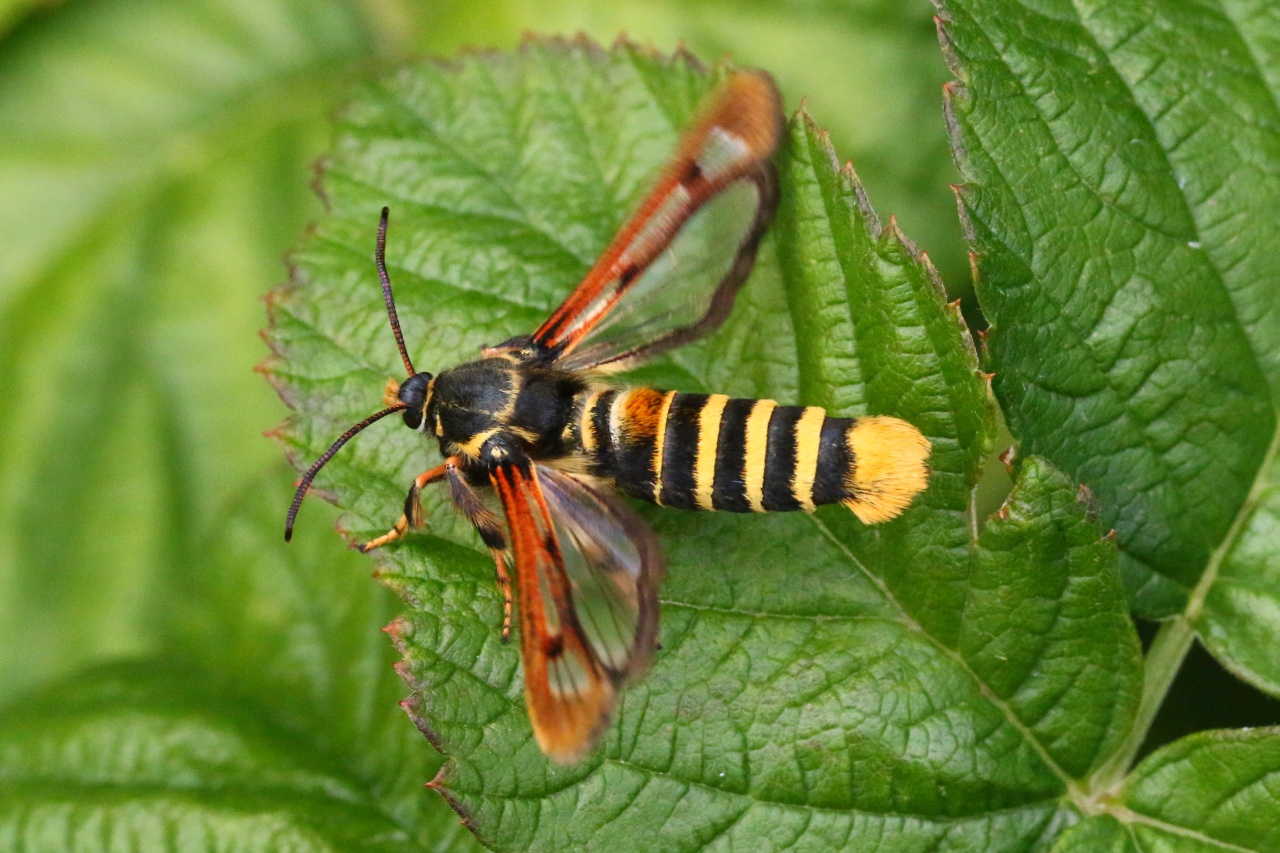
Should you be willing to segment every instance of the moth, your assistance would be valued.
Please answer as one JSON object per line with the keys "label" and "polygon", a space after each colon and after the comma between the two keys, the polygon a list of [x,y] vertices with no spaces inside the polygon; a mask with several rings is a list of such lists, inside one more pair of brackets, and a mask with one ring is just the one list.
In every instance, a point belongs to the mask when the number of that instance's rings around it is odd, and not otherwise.
{"label": "moth", "polygon": [[375,261],[391,326],[408,378],[387,381],[383,409],[345,431],[300,479],[286,522],[288,540],[303,498],[319,470],[359,431],[396,412],[407,427],[437,440],[444,462],[414,479],[401,516],[387,533],[361,546],[363,552],[391,544],[424,523],[420,492],[439,481],[492,554],[504,603],[502,639],[510,634],[513,598],[517,607],[527,708],[537,742],[546,755],[564,764],[582,759],[606,731],[623,686],[647,672],[658,644],[658,588],[665,566],[656,537],[617,493],[666,507],[737,512],[792,511],[840,502],[868,525],[897,517],[927,484],[930,444],[913,425],[893,417],[834,418],[818,407],[615,385],[613,375],[708,334],[722,323],[750,270],[777,203],[777,178],[772,159],[783,129],[780,96],[771,78],[759,71],[733,72],[709,98],[655,184],[576,289],[537,330],[482,350],[480,358],[436,374],[416,371],[404,344],[385,263],[388,210],[383,209],[376,240]]}

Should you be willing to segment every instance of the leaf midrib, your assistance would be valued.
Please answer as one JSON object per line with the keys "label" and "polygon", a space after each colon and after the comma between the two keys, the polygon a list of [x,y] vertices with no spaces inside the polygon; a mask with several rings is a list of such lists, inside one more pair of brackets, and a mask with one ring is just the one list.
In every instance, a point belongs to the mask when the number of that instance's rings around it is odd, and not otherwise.
{"label": "leaf midrib", "polygon": [[1200,831],[1151,817],[1123,806],[1114,806],[1104,810],[1122,824],[1137,850],[1145,849],[1137,839],[1134,828],[1139,825],[1146,826],[1197,842],[1216,849],[1238,853],[1260,853],[1259,848],[1243,847],[1214,838]]}
{"label": "leaf midrib", "polygon": [[1198,623],[1203,613],[1204,602],[1217,578],[1223,564],[1244,532],[1253,512],[1261,502],[1263,495],[1272,485],[1268,475],[1280,452],[1280,425],[1279,423],[1252,484],[1250,491],[1241,505],[1226,535],[1212,553],[1206,568],[1188,600],[1188,604],[1182,615],[1198,632]]}
{"label": "leaf midrib", "polygon": [[[750,791],[727,790],[696,779],[683,777],[668,770],[661,770],[619,758],[608,757],[601,759],[600,764],[607,764],[650,777],[666,779],[689,788],[698,788],[716,796],[741,798],[749,801],[744,810],[756,805],[804,814],[819,813],[846,818],[861,816],[889,819],[905,819],[937,824],[956,824],[982,821],[997,816],[1022,812],[1051,806],[1055,809],[1061,805],[1061,797],[1057,796],[1031,800],[1019,804],[962,815],[931,814],[901,811],[875,811],[857,807],[844,808],[766,799]],[[559,787],[549,787],[538,794],[522,794],[498,795],[481,790],[474,793],[480,797],[498,801],[516,802],[521,801],[540,803],[553,796],[572,789],[582,782],[576,778]],[[442,775],[437,777],[437,786],[452,791],[464,790],[449,787],[446,771],[442,770]],[[451,768],[459,759],[450,757],[444,768]]]}
{"label": "leaf midrib", "polygon": [[854,568],[872,584],[899,613],[901,625],[920,635],[971,678],[984,698],[1001,712],[1011,726],[1023,736],[1051,772],[1060,779],[1070,800],[1078,804],[1087,799],[1080,784],[1065,771],[1052,756],[1027,724],[1022,721],[1011,706],[994,691],[972,668],[964,657],[932,634],[909,614],[883,580],[862,563],[847,545],[838,538],[822,520],[813,515],[807,515],[811,521],[828,540],[832,542]]}

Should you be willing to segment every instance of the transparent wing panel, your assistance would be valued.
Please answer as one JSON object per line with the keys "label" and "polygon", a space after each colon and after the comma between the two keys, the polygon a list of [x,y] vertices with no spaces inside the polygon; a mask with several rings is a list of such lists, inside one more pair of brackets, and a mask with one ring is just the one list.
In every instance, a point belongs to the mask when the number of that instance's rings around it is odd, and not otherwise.
{"label": "transparent wing panel", "polygon": [[[732,305],[733,295],[746,273],[754,254],[762,204],[760,184],[753,180],[740,180],[725,188],[696,211],[631,283],[603,291],[597,300],[617,300],[562,363],[571,368],[597,367],[619,369],[707,332],[725,318]],[[642,231],[636,240],[652,240]],[[743,251],[751,252],[744,262]]]}
{"label": "transparent wing panel", "polygon": [[556,532],[571,593],[574,614],[590,648],[606,669],[616,676],[630,680],[648,667],[656,641],[657,621],[657,585],[664,569],[655,537],[642,522],[615,497],[571,475],[539,465],[538,474]]}

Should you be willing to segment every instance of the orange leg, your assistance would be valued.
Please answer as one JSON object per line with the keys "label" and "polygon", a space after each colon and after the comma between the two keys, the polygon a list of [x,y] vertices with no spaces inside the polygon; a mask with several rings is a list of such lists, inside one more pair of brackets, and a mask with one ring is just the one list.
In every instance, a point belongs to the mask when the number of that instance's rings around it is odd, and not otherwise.
{"label": "orange leg", "polygon": [[406,498],[405,512],[388,532],[359,547],[363,553],[399,540],[411,529],[423,526],[423,517],[419,494],[422,488],[441,479],[448,479],[453,503],[474,527],[490,550],[494,560],[498,586],[503,598],[502,641],[509,642],[513,611],[511,579],[506,567],[506,540],[500,520],[483,502],[461,474],[458,457],[449,457],[444,464],[425,472],[415,479]]}
{"label": "orange leg", "polygon": [[503,598],[503,613],[502,642],[509,642],[513,608],[510,576],[506,569],[506,539],[501,521],[484,503],[458,469],[456,457],[446,461],[453,503],[475,528],[485,545],[489,547],[494,560],[498,586]]}
{"label": "orange leg", "polygon": [[510,576],[506,569],[505,550],[491,549],[495,564],[498,587],[503,597],[503,619],[501,633],[501,639],[504,644],[509,643],[513,609],[513,602]]}
{"label": "orange leg", "polygon": [[359,546],[359,550],[364,553],[391,543],[401,538],[412,528],[422,527],[424,520],[419,494],[422,488],[445,477],[447,473],[448,463],[429,470],[416,477],[405,500],[405,512],[387,533]]}

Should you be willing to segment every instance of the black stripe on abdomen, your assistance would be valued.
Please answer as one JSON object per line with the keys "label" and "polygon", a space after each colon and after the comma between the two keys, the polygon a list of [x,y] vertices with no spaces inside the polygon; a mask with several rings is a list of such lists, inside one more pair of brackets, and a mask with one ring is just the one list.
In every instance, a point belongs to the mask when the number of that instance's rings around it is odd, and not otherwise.
{"label": "black stripe on abdomen", "polygon": [[792,491],[792,484],[796,471],[797,454],[796,425],[805,411],[805,407],[779,406],[773,410],[769,423],[764,468],[764,477],[762,493],[762,504],[765,511],[793,511],[801,508],[801,504]]}
{"label": "black stripe on abdomen", "polygon": [[[614,449],[610,419],[611,408],[614,399],[619,392],[615,390],[608,390],[596,396],[590,410],[583,413],[583,420],[589,420],[590,441],[584,443],[600,474],[613,477],[615,466],[613,462]],[[588,428],[584,425],[580,431],[586,434]]]}
{"label": "black stripe on abdomen", "polygon": [[748,416],[759,401],[748,399],[731,399],[725,405],[721,418],[718,436],[712,495],[713,508],[720,511],[743,512],[752,511],[747,499],[743,474],[746,450],[746,427]]}
{"label": "black stripe on abdomen", "polygon": [[827,417],[822,425],[817,469],[813,485],[813,504],[818,505],[836,503],[849,497],[847,481],[852,475],[853,458],[849,450],[846,434],[855,421],[851,418],[837,418]]}
{"label": "black stripe on abdomen", "polygon": [[667,414],[662,466],[659,473],[661,488],[659,503],[664,506],[683,509],[697,509],[695,471],[701,434],[701,415],[710,398],[702,394],[675,394]]}
{"label": "black stripe on abdomen", "polygon": [[847,437],[855,419],[826,417],[821,407],[779,406],[770,400],[730,399],[723,395],[681,394],[643,389],[597,392],[583,402],[578,429],[594,473],[612,479],[619,488],[636,497],[679,509],[710,509],[734,512],[811,510],[816,506],[848,500],[855,462]]}

